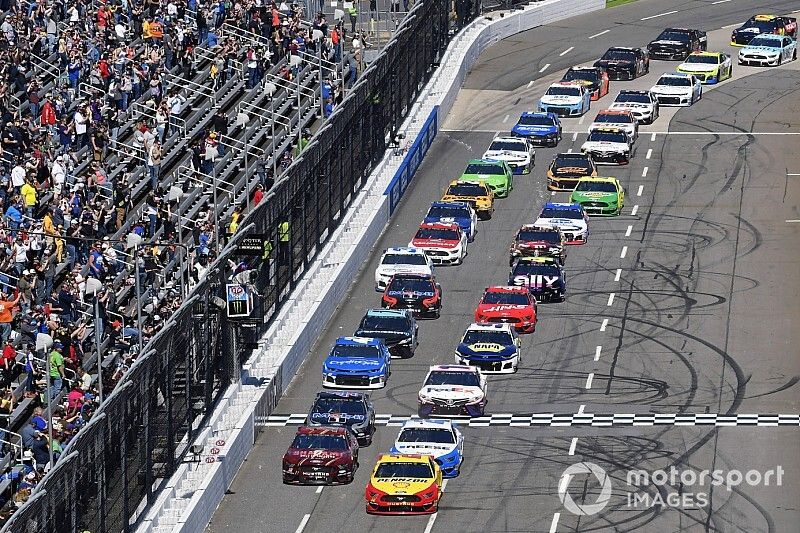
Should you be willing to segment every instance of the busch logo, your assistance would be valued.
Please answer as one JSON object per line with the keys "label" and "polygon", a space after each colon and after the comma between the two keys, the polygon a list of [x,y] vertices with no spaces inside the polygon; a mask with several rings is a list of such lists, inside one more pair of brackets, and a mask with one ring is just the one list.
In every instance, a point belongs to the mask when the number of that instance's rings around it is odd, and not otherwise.
{"label": "busch logo", "polygon": [[559,276],[548,276],[531,274],[533,275],[520,275],[514,276],[513,281],[514,285],[521,286],[526,286],[538,288],[554,288],[555,284],[560,278]]}

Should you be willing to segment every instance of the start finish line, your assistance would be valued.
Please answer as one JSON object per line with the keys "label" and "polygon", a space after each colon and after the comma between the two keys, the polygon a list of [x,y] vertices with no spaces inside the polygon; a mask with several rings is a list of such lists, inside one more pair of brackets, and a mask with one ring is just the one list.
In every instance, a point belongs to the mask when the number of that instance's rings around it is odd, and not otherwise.
{"label": "start finish line", "polygon": [[[800,427],[800,414],[625,414],[565,414],[540,413],[523,415],[509,414],[495,414],[472,418],[454,418],[460,425],[470,427],[630,427],[667,426],[714,427],[776,427],[781,426]],[[257,417],[254,424],[258,427],[277,427],[296,426],[304,424],[308,414],[279,414]],[[401,426],[407,421],[420,418],[415,415],[411,416],[384,414],[375,414],[375,422],[376,426]]]}

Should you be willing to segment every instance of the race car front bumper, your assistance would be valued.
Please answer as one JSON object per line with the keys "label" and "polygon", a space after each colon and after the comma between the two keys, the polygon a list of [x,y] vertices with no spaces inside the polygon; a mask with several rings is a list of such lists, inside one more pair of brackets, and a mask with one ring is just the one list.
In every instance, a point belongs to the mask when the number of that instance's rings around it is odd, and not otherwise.
{"label": "race car front bumper", "polygon": [[605,202],[585,202],[581,204],[587,214],[594,216],[617,216],[620,212],[621,208],[615,203],[613,204]]}
{"label": "race car front bumper", "polygon": [[549,145],[553,146],[557,145],[558,141],[558,132],[554,131],[549,133],[538,133],[526,135],[514,134],[517,136],[526,138],[535,145],[540,146],[545,146]]}
{"label": "race car front bumper", "polygon": [[554,178],[548,177],[547,180],[549,190],[560,191],[568,191],[570,192],[574,190],[580,178],[576,177],[575,178],[569,177],[558,177]]}
{"label": "race car front bumper", "polygon": [[337,485],[348,484],[353,481],[354,473],[353,464],[335,466],[315,465],[301,466],[284,464],[282,480],[284,484],[301,485]]}
{"label": "race car front bumper", "polygon": [[658,101],[659,105],[668,106],[687,106],[691,105],[692,101],[692,94],[679,95],[677,94],[660,94],[654,93],[654,95]]}
{"label": "race car front bumper", "polygon": [[463,399],[448,401],[433,398],[430,402],[419,402],[418,413],[420,418],[427,418],[431,416],[463,416],[476,417],[483,416],[486,403],[485,398],[478,402],[474,403],[467,403],[468,401]]}
{"label": "race car front bumper", "polygon": [[634,66],[629,68],[612,68],[606,69],[610,80],[630,80],[635,79],[636,75],[636,70]]}
{"label": "race car front bumper", "polygon": [[580,117],[583,113],[582,107],[580,104],[572,105],[563,105],[539,104],[539,112],[551,112],[559,116],[566,117]]}
{"label": "race car front bumper", "polygon": [[760,54],[745,54],[739,53],[739,63],[743,65],[768,66],[777,66],[779,63],[780,54],[774,57],[770,57]]}
{"label": "race car front bumper", "polygon": [[328,373],[323,375],[322,385],[324,388],[347,389],[379,389],[386,386],[387,376],[383,375],[373,376],[354,374],[349,373],[343,374]]}
{"label": "race car front bumper", "polygon": [[620,152],[600,152],[590,151],[589,153],[596,164],[617,165],[627,165],[630,161],[630,156],[628,153]]}
{"label": "race car front bumper", "polygon": [[462,457],[460,454],[455,451],[451,453],[440,457],[435,458],[436,463],[440,466],[443,478],[454,478],[458,476],[460,472],[460,468]]}
{"label": "race car front bumper", "polygon": [[519,361],[519,356],[518,354],[508,358],[489,359],[475,358],[471,358],[468,356],[463,356],[456,354],[454,358],[456,364],[472,366],[479,368],[483,373],[504,374],[516,373]]}
{"label": "race car front bumper", "polygon": [[374,500],[368,500],[366,503],[366,511],[368,514],[383,515],[413,515],[430,514],[435,513],[438,509],[438,494],[432,498],[424,499],[421,496],[408,494],[396,495],[386,494],[380,496]]}
{"label": "race car front bumper", "polygon": [[460,264],[463,258],[461,248],[446,249],[442,248],[426,248],[424,251],[434,264],[441,265],[451,265]]}
{"label": "race car front bumper", "polygon": [[546,291],[542,291],[536,290],[538,291],[530,291],[536,298],[537,302],[544,303],[556,303],[565,301],[566,297],[565,293],[561,291],[553,290]]}
{"label": "race car front bumper", "polygon": [[497,185],[493,184],[489,184],[490,189],[492,190],[496,198],[505,198],[509,195],[510,187],[509,183],[503,183],[505,184]]}

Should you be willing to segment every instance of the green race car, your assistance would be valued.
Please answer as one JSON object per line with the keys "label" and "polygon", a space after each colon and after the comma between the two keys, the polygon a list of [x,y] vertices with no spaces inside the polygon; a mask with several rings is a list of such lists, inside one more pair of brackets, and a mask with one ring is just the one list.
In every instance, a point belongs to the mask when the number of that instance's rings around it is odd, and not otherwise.
{"label": "green race car", "polygon": [[503,161],[483,159],[474,159],[469,161],[466,170],[459,179],[462,181],[484,181],[490,188],[496,197],[502,198],[507,197],[513,186],[513,173],[509,165]]}
{"label": "green race car", "polygon": [[584,209],[586,213],[592,215],[615,216],[619,215],[624,205],[625,192],[619,181],[613,177],[582,177],[570,197],[570,202],[580,204]]}

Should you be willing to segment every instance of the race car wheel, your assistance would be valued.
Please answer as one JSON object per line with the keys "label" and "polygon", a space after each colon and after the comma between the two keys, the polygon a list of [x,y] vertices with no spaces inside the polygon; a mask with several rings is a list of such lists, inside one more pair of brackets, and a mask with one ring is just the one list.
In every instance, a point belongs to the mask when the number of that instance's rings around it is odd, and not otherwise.
{"label": "race car wheel", "polygon": [[777,62],[777,66],[781,66],[782,64],[782,56],[779,56]]}
{"label": "race car wheel", "polygon": [[797,51],[796,48],[793,52],[792,61],[793,59],[793,61],[797,59]]}

